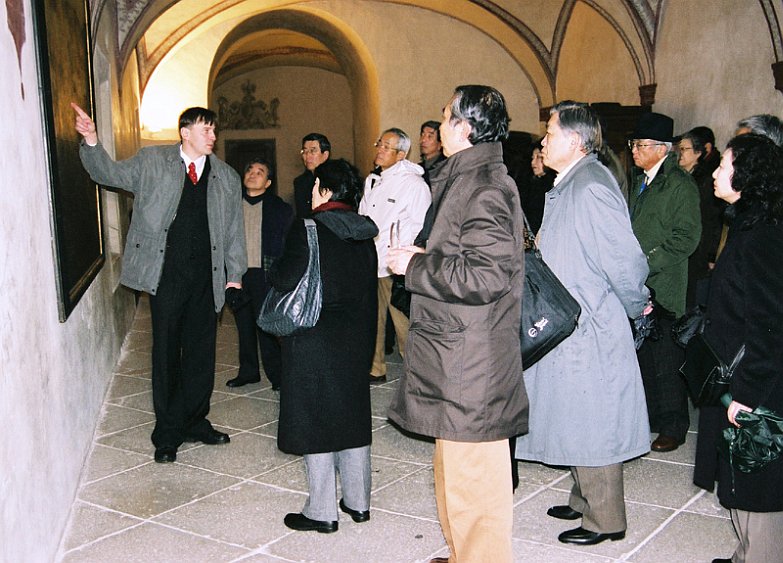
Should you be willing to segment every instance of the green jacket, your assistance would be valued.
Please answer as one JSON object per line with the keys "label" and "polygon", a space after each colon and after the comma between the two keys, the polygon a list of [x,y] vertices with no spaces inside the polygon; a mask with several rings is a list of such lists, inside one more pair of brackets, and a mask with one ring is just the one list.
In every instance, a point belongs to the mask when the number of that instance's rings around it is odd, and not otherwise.
{"label": "green jacket", "polygon": [[[134,156],[124,161],[114,161],[100,143],[92,147],[82,142],[80,146],[80,155],[83,165],[93,180],[104,186],[123,189],[134,195],[133,214],[123,255],[121,281],[125,286],[155,295],[162,274],[168,231],[176,213],[184,185],[185,173],[184,164],[179,152],[179,144],[144,147]],[[242,207],[241,181],[233,169],[214,155],[209,155],[211,169],[207,197],[207,209],[211,247],[213,293],[216,311],[223,307],[226,282],[240,282],[247,268]]]}
{"label": "green jacket", "polygon": [[684,315],[685,309],[689,256],[697,249],[701,233],[701,219],[698,187],[690,175],[678,166],[676,157],[671,154],[666,157],[651,185],[639,194],[643,178],[641,170],[633,175],[630,189],[629,200],[632,228],[648,261],[649,273],[646,285],[655,291],[656,302],[678,316]]}

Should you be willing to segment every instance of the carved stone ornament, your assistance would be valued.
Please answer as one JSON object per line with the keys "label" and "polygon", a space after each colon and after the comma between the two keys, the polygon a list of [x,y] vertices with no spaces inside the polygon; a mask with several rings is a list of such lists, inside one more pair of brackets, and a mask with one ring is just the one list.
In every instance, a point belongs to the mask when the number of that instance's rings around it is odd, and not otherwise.
{"label": "carved stone ornament", "polygon": [[278,110],[280,102],[278,98],[273,98],[268,104],[255,96],[256,85],[248,80],[240,86],[245,95],[238,101],[231,101],[224,96],[220,96],[217,101],[218,105],[218,118],[222,129],[231,129],[238,130],[280,128]]}

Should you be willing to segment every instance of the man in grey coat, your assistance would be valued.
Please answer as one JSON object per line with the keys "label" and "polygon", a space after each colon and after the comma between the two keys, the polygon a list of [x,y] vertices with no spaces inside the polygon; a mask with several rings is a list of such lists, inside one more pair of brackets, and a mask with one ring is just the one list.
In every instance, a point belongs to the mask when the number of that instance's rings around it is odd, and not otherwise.
{"label": "man in grey coat", "polygon": [[581,519],[581,527],[560,533],[558,540],[565,543],[585,545],[624,538],[627,525],[623,493],[623,461],[649,452],[649,430],[644,392],[629,320],[647,312],[649,293],[644,284],[648,274],[646,259],[633,233],[625,200],[611,172],[599,162],[595,153],[603,142],[596,112],[584,104],[563,101],[552,108],[543,145],[544,164],[558,172],[553,188],[547,194],[542,225],[538,235],[542,257],[582,307],[577,329],[557,347],[523,374],[530,401],[529,435],[517,438],[516,458],[570,467],[574,481],[568,504],[549,508],[547,515],[564,520]]}
{"label": "man in grey coat", "polygon": [[123,256],[121,283],[128,287],[149,293],[153,336],[152,363],[152,389],[156,423],[152,435],[156,463],[175,462],[177,449],[184,441],[223,444],[230,442],[228,434],[215,430],[207,419],[214,382],[217,314],[227,299],[230,305],[239,300],[242,276],[247,267],[242,210],[242,192],[238,173],[211,153],[215,142],[216,115],[211,110],[196,107],[185,110],[179,118],[180,144],[145,147],[128,160],[114,161],[99,143],[94,121],[80,108],[72,103],[76,116],[76,129],[83,138],[80,148],[81,161],[93,180],[100,184],[126,190],[134,195],[133,215]]}
{"label": "man in grey coat", "polygon": [[415,246],[389,250],[387,264],[394,273],[406,275],[406,287],[412,294],[410,327],[404,374],[389,410],[389,418],[409,431],[436,438],[433,462],[439,520],[450,551],[449,561],[463,562],[484,561],[511,563],[512,556],[513,497],[508,438],[527,431],[527,399],[523,382],[519,333],[524,272],[524,227],[518,192],[503,163],[501,142],[508,134],[508,117],[504,99],[498,91],[486,86],[459,86],[444,109],[440,132],[447,160],[431,176],[434,219],[425,250]]}

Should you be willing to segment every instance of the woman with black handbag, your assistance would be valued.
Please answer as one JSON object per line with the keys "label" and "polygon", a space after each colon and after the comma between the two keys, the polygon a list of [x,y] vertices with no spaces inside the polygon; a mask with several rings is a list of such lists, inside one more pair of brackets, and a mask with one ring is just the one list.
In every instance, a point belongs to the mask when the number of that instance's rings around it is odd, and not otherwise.
{"label": "woman with black handbag", "polygon": [[783,151],[767,138],[755,135],[742,135],[732,139],[723,155],[720,166],[713,174],[715,195],[730,204],[727,213],[730,220],[728,239],[713,272],[705,320],[704,337],[719,357],[728,360],[745,344],[745,354],[731,378],[730,390],[733,400],[727,410],[719,406],[702,408],[700,414],[694,483],[711,491],[717,478],[719,503],[729,509],[740,543],[731,559],[716,559],[717,562],[756,563],[780,560],[780,532],[783,528],[783,460],[778,459],[757,472],[749,473],[733,470],[729,458],[716,453],[724,429],[738,424],[735,418],[739,411],[750,411],[761,405],[779,413],[783,411],[783,303],[780,297],[783,292]]}
{"label": "woman with black handbag", "polygon": [[[339,471],[342,493],[339,508],[357,522],[369,521],[371,420],[370,392],[366,379],[373,356],[377,314],[377,259],[374,240],[379,231],[371,220],[355,212],[362,190],[362,184],[356,169],[345,160],[328,160],[316,169],[312,196],[313,216],[317,229],[322,295],[320,316],[314,327],[282,338],[283,369],[281,378],[278,447],[284,452],[303,456],[308,480],[309,495],[301,512],[285,515],[284,522],[287,527],[300,531],[335,532],[338,528],[338,503],[336,497],[336,475]],[[270,275],[271,286],[282,292],[291,291],[297,284],[308,266],[309,250],[305,225],[300,221],[292,224],[283,254],[273,266]]]}

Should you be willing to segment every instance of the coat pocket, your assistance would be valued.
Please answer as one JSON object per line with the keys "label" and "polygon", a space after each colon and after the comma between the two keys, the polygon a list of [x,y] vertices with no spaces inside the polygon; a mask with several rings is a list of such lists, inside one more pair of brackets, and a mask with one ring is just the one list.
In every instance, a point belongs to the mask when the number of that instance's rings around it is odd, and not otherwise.
{"label": "coat pocket", "polygon": [[406,365],[412,391],[420,397],[457,403],[461,402],[463,371],[463,359],[466,331],[466,326],[439,321],[418,319],[411,323],[406,348]]}

